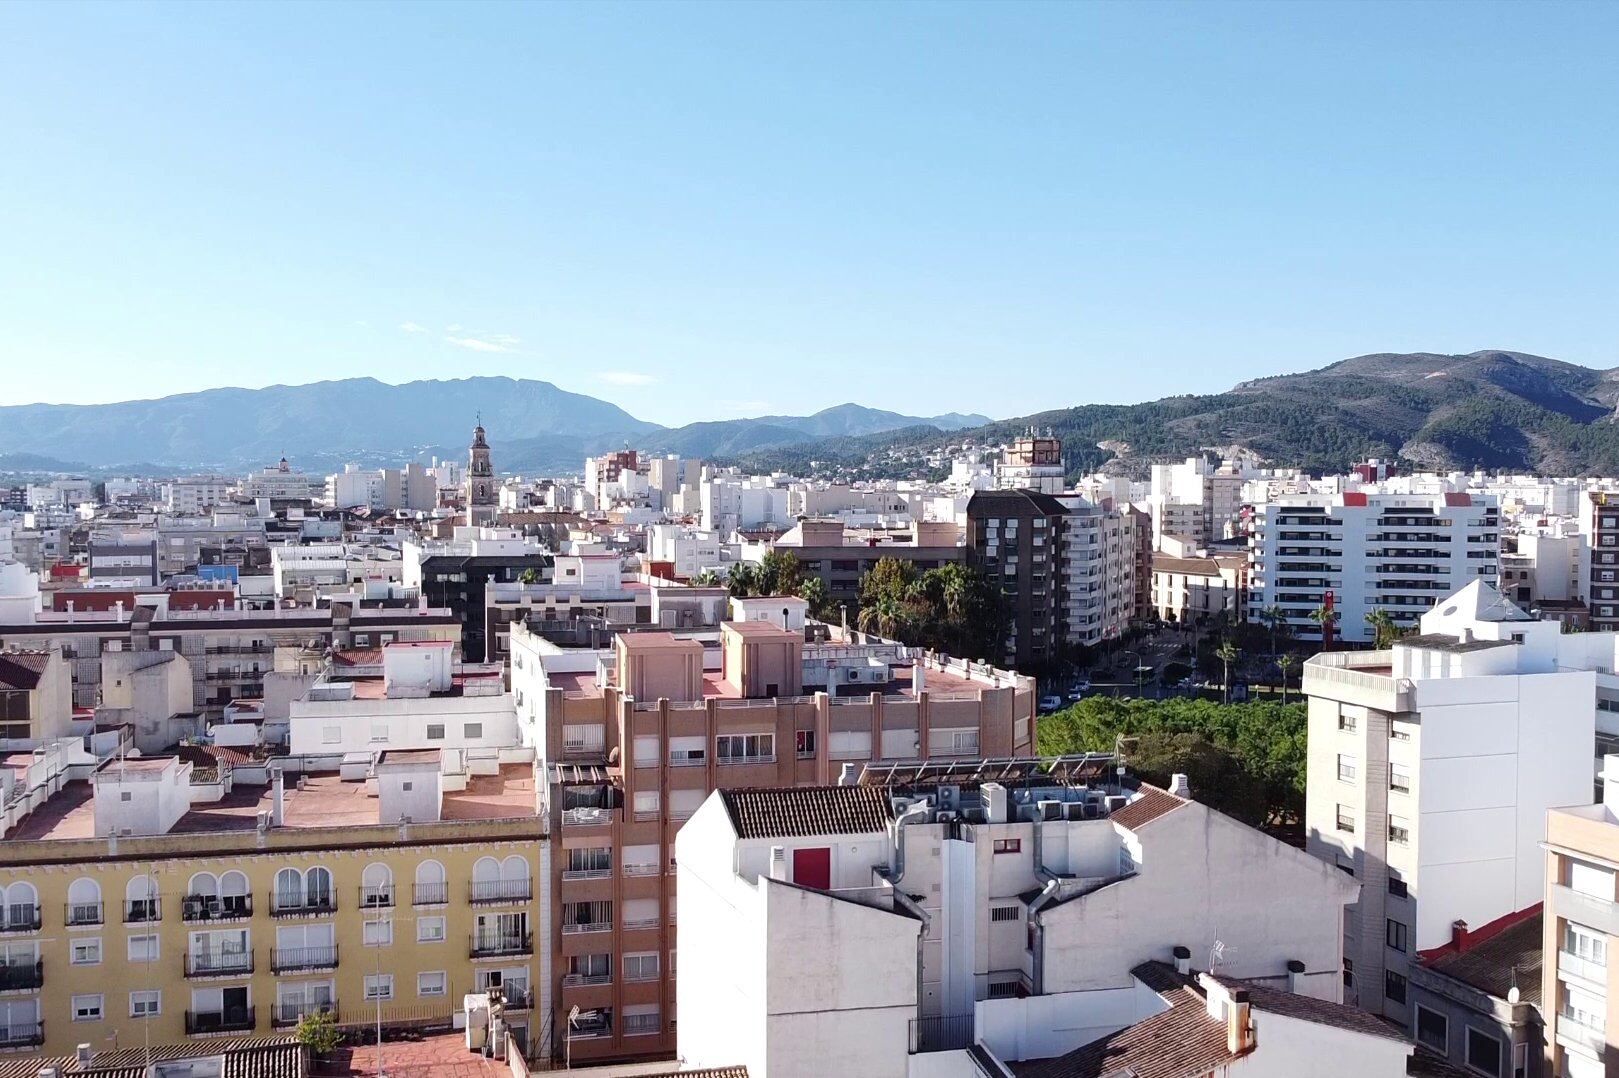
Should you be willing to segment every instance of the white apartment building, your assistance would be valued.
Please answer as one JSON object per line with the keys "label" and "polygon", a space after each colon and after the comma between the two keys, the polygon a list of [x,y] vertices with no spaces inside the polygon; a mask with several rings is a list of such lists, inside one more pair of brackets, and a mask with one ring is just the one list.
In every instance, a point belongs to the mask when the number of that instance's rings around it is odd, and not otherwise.
{"label": "white apartment building", "polygon": [[229,503],[236,488],[237,481],[233,478],[220,476],[194,476],[166,482],[162,487],[163,509],[172,514],[199,514],[207,512],[216,506]]}
{"label": "white apartment building", "polygon": [[1355,491],[1340,494],[1290,496],[1256,507],[1250,544],[1249,617],[1257,620],[1260,611],[1280,606],[1292,633],[1303,638],[1320,638],[1323,629],[1309,615],[1330,600],[1338,614],[1333,639],[1356,643],[1372,642],[1375,632],[1365,619],[1372,611],[1385,610],[1400,627],[1411,627],[1434,602],[1476,580],[1496,586],[1499,568],[1499,511],[1493,499],[1469,494],[1402,495]]}
{"label": "white apartment building", "polygon": [[1303,682],[1309,709],[1306,823],[1309,850],[1357,880],[1362,890],[1345,929],[1345,979],[1361,1006],[1409,1024],[1408,973],[1417,952],[1447,943],[1457,920],[1476,927],[1540,901],[1545,857],[1540,848],[1548,808],[1591,801],[1599,676],[1597,667],[1615,668],[1612,634],[1562,635],[1557,623],[1534,620],[1478,580],[1423,615],[1420,635],[1403,638],[1388,651],[1323,653],[1305,663]]}
{"label": "white apartment building", "polygon": [[699,488],[701,503],[700,525],[703,531],[728,535],[736,530],[771,526],[787,528],[794,522],[789,505],[789,488],[774,477],[748,477],[729,472],[711,473],[706,467]]}
{"label": "white apartment building", "polygon": [[1060,519],[1062,621],[1066,642],[1094,646],[1119,636],[1127,627],[1136,607],[1136,590],[1148,585],[1137,578],[1137,544],[1136,519],[1128,512],[1101,505],[1076,495],[1062,495],[1057,498],[1068,510]]}
{"label": "white apartment building", "polygon": [[755,1076],[974,1074],[962,1065],[975,1045],[1008,1062],[1058,1056],[1146,1017],[1133,971],[1143,963],[1198,955],[1198,964],[1334,1002],[1339,997],[1342,913],[1356,888],[1329,866],[1188,799],[1152,788],[1116,785],[1110,756],[875,765],[841,786],[716,791],[677,835],[680,973],[677,983],[679,1054],[692,1067],[740,1061]]}
{"label": "white apartment building", "polygon": [[[719,569],[724,561],[728,544],[723,543],[718,534],[682,525],[654,524],[647,528],[647,557],[650,561],[671,563],[676,578],[689,579],[708,569]],[[734,561],[735,548],[729,547]]]}
{"label": "white apartment building", "polygon": [[1252,476],[1240,466],[1229,461],[1216,466],[1205,457],[1193,457],[1182,463],[1153,465],[1151,472],[1151,492],[1147,499],[1154,529],[1153,550],[1160,550],[1165,536],[1184,536],[1197,545],[1204,545],[1223,538],[1226,526],[1240,521],[1244,485]]}
{"label": "white apartment building", "polygon": [[267,467],[244,478],[241,489],[244,496],[251,499],[266,498],[278,500],[311,500],[320,496],[323,486],[322,479],[293,469],[284,456],[275,467]]}

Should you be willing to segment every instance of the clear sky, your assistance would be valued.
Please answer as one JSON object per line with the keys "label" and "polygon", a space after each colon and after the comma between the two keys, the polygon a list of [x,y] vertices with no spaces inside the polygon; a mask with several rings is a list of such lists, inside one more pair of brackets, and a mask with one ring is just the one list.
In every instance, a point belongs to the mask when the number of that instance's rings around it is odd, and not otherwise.
{"label": "clear sky", "polygon": [[663,423],[813,409],[848,400],[924,415],[953,409],[1009,416],[1067,404],[1148,400],[1377,351],[1519,349],[1601,367],[1619,366],[1619,4],[1294,3],[989,4],[277,5],[0,4],[0,403],[109,401],[203,388],[371,375],[387,381],[500,373],[551,380]]}

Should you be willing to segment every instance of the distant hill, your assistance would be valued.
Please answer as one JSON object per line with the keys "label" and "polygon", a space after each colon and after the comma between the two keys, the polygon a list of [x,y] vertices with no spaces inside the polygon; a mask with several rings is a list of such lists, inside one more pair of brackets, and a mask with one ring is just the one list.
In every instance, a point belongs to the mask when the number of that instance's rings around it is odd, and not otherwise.
{"label": "distant hill", "polygon": [[473,377],[389,385],[369,377],[257,389],[222,388],[155,399],[100,405],[38,404],[0,407],[0,460],[18,470],[62,464],[61,470],[171,472],[198,469],[242,470],[269,464],[286,454],[299,468],[319,472],[353,461],[369,465],[432,457],[462,458],[477,415],[489,431],[497,467],[504,471],[580,469],[585,455],[628,446],[700,456],[740,452],[831,436],[864,435],[928,422],[942,429],[986,422],[988,417],[951,415],[929,421],[847,403],[809,416],[772,416],[668,428],[638,419],[614,404],[541,381],[500,377]]}
{"label": "distant hill", "polygon": [[1593,369],[1524,353],[1490,350],[1461,355],[1379,353],[1345,360],[1313,371],[1247,381],[1222,394],[1171,397],[1136,405],[1087,405],[1038,413],[948,435],[919,431],[777,448],[738,457],[748,467],[794,470],[820,461],[820,470],[875,475],[912,471],[923,453],[966,435],[983,442],[1006,441],[1033,425],[1063,437],[1068,470],[1075,475],[1103,467],[1141,474],[1150,461],[1178,459],[1205,447],[1244,446],[1277,465],[1336,471],[1367,457],[1401,458],[1413,465],[1440,469],[1505,468],[1552,474],[1619,474],[1619,425],[1613,421],[1619,398],[1619,371]]}

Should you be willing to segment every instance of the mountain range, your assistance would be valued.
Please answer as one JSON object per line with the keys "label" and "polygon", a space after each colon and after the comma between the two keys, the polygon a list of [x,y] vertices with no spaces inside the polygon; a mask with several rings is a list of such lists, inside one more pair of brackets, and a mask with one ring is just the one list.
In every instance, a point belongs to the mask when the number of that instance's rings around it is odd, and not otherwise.
{"label": "mountain range", "polygon": [[615,405],[540,381],[484,377],[390,385],[366,378],[260,389],[221,389],[107,405],[31,405],[0,407],[0,469],[178,471],[207,468],[242,470],[289,456],[301,468],[320,473],[352,460],[369,465],[464,454],[474,418],[481,414],[502,472],[577,471],[585,455],[627,446],[772,470],[856,476],[906,475],[923,470],[929,452],[967,438],[994,445],[1035,426],[1063,437],[1070,474],[1106,469],[1141,475],[1152,460],[1177,459],[1206,448],[1244,447],[1274,465],[1335,472],[1368,457],[1397,458],[1426,469],[1509,469],[1551,474],[1619,474],[1619,370],[1600,370],[1522,352],[1489,350],[1460,355],[1382,352],[1348,359],[1314,370],[1241,382],[1226,393],[1172,396],[1135,405],[1083,405],[998,421],[961,412],[922,418],[847,403],[806,416],[774,415],[665,427],[638,419]]}
{"label": "mountain range", "polygon": [[257,389],[220,388],[154,399],[95,405],[36,404],[0,407],[0,467],[13,470],[182,471],[201,469],[238,470],[266,465],[286,454],[301,468],[320,473],[353,461],[374,466],[412,459],[461,458],[480,415],[503,471],[578,470],[585,455],[631,445],[651,451],[712,458],[832,437],[864,436],[919,425],[944,431],[989,423],[983,415],[907,416],[848,403],[806,416],[774,416],[699,423],[672,429],[638,419],[614,404],[539,381],[501,377],[472,377],[391,385],[369,377]]}

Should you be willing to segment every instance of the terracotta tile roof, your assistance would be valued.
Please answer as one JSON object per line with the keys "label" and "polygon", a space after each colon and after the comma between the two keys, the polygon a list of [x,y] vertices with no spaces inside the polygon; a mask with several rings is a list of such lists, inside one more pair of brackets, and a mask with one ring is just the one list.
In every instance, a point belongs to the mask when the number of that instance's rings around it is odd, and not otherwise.
{"label": "terracotta tile roof", "polygon": [[1185,805],[1185,800],[1156,787],[1144,783],[1139,786],[1138,796],[1122,808],[1115,811],[1109,817],[1112,821],[1132,831]]}
{"label": "terracotta tile roof", "polygon": [[31,690],[37,686],[47,667],[50,656],[48,652],[38,651],[0,651],[0,688],[23,690]]}
{"label": "terracotta tile roof", "polygon": [[1382,1018],[1354,1007],[1293,993],[1243,980],[1219,978],[1222,984],[1247,990],[1252,1009],[1319,1025],[1409,1044],[1401,1028]]}
{"label": "terracotta tile roof", "polygon": [[1499,919],[1469,934],[1466,949],[1458,953],[1452,944],[1423,954],[1425,964],[1433,971],[1468,985],[1499,999],[1505,999],[1514,983],[1519,987],[1521,1001],[1538,1006],[1541,1001],[1542,940],[1543,914],[1541,904],[1528,909]]}
{"label": "terracotta tile roof", "polygon": [[875,786],[825,786],[776,789],[720,790],[723,803],[740,838],[797,837],[821,835],[863,834],[885,831],[893,814],[886,789]]}
{"label": "terracotta tile roof", "polygon": [[[200,1042],[152,1046],[150,1056],[153,1062],[224,1057],[223,1078],[304,1078],[308,1071],[304,1049],[290,1036],[266,1036],[206,1040]],[[35,1078],[41,1069],[50,1066],[58,1067],[63,1078],[141,1078],[146,1072],[146,1048],[138,1047],[95,1053],[89,1068],[79,1068],[75,1056],[55,1057],[27,1056],[9,1057],[0,1063],[0,1078]]]}

